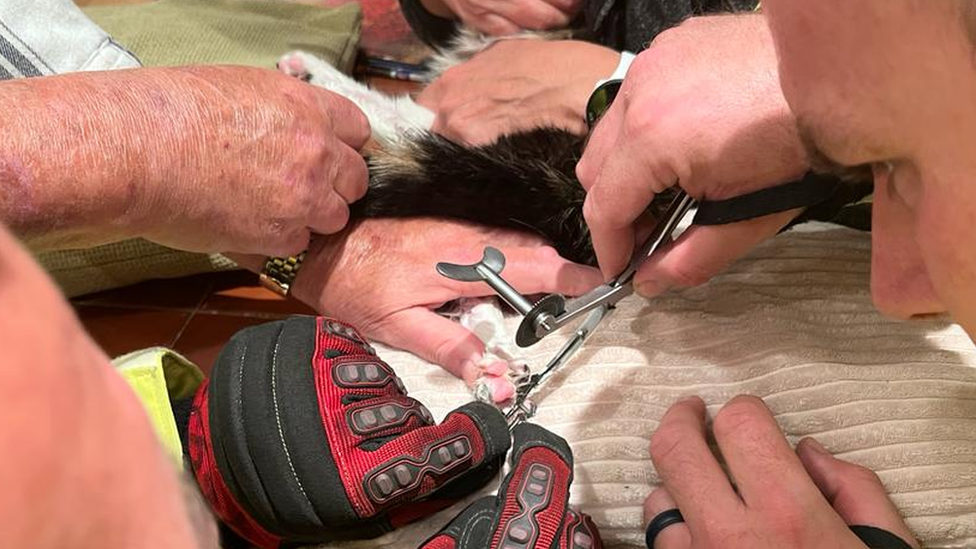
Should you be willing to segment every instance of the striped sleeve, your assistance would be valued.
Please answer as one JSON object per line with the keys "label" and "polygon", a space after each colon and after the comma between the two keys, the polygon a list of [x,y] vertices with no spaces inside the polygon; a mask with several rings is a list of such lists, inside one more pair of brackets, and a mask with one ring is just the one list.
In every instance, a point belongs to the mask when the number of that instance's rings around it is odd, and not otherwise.
{"label": "striped sleeve", "polygon": [[114,41],[111,37],[86,17],[72,0],[0,0],[0,80],[42,76],[69,72],[139,67],[139,62],[133,54]]}

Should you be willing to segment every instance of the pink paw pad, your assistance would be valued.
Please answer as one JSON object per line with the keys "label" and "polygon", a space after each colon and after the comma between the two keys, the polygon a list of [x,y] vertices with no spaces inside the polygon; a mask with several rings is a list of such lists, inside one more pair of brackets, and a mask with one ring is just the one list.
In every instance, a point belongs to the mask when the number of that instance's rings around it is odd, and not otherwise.
{"label": "pink paw pad", "polygon": [[293,55],[287,55],[281,58],[277,65],[279,71],[287,75],[295,77],[304,80],[308,80],[311,76],[305,67],[304,61],[302,59],[299,55],[291,54]]}

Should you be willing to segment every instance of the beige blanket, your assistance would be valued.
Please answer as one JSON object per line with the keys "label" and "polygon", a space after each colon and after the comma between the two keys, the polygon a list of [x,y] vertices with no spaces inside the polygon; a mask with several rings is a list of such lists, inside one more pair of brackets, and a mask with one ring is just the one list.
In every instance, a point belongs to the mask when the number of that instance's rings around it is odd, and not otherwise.
{"label": "beige blanket", "polygon": [[[735,394],[748,393],[764,397],[792,441],[811,434],[838,456],[877,471],[915,532],[927,547],[976,547],[976,350],[961,328],[943,321],[892,322],[874,312],[868,290],[870,237],[866,234],[823,227],[781,235],[704,287],[673,293],[650,302],[631,297],[598,331],[578,356],[539,393],[537,421],[568,439],[576,456],[573,502],[595,518],[609,546],[643,546],[639,504],[659,480],[648,458],[648,439],[668,405],[683,395],[699,394],[708,402],[711,415]],[[428,404],[437,418],[471,398],[462,383],[408,354],[384,349],[384,357],[396,367],[414,397]],[[412,548],[447,521],[457,507],[428,521],[369,543],[354,546]],[[530,364],[542,364],[562,341],[555,335],[529,350]]]}

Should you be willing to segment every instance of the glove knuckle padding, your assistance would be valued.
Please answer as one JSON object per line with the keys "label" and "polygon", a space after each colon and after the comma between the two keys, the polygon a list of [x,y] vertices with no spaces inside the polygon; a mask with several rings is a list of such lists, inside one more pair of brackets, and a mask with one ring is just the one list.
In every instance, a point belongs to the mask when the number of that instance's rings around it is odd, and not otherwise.
{"label": "glove knuckle padding", "polygon": [[572,453],[565,440],[536,425],[522,424],[515,429],[511,471],[502,483],[497,497],[478,500],[466,509],[442,531],[428,540],[421,549],[524,549],[549,548],[598,549],[602,547],[598,533],[590,518],[568,508],[569,489],[572,481]]}
{"label": "glove knuckle padding", "polygon": [[[400,380],[353,328],[325,318],[298,317],[241,331],[221,352],[208,385],[199,395],[190,428],[192,463],[200,485],[217,512],[233,529],[261,546],[276,546],[283,541],[307,542],[374,537],[393,529],[387,513],[393,506],[423,496],[468,469],[486,465],[507,451],[508,441],[495,442],[482,431],[505,430],[504,421],[480,410],[456,410],[441,426],[431,427],[431,415],[420,403],[405,396]],[[209,439],[212,454],[198,443]]]}

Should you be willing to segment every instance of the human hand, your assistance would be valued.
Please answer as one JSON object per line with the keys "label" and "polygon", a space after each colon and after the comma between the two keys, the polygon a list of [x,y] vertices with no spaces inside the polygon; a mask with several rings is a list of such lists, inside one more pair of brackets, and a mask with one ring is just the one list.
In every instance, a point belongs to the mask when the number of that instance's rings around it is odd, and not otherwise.
{"label": "human hand", "polygon": [[132,83],[139,88],[130,91],[135,103],[130,114],[137,122],[148,116],[154,123],[152,144],[139,142],[155,152],[145,150],[146,176],[152,187],[136,197],[134,212],[145,214],[133,220],[143,238],[186,250],[291,255],[306,249],[311,233],[329,234],[342,230],[349,218],[348,204],[364,196],[368,179],[366,164],[357,151],[370,136],[366,117],[349,100],[273,71],[236,67],[200,67],[177,69],[159,69]]}
{"label": "human hand", "polygon": [[795,454],[767,407],[759,398],[739,396],[727,404],[714,419],[711,431],[730,472],[726,476],[708,445],[704,403],[697,397],[681,400],[669,409],[651,440],[651,457],[664,485],[651,493],[643,506],[646,523],[665,510],[679,509],[685,522],[665,527],[657,536],[652,549],[734,549],[825,548],[862,549],[866,547],[847,525],[864,525],[884,529],[918,548],[917,543],[874,472],[834,458],[818,443],[809,437],[798,444]]}
{"label": "human hand", "polygon": [[532,424],[520,424],[513,430],[512,469],[502,482],[497,496],[489,496],[473,502],[443,529],[421,545],[420,549],[435,549],[449,547],[456,549],[494,549],[511,548],[534,549],[602,549],[602,543],[598,530],[588,515],[571,510],[568,505],[570,488],[573,477],[573,457],[571,449],[564,439],[539,426]]}
{"label": "human hand", "polygon": [[428,11],[442,17],[459,19],[463,24],[486,34],[495,35],[511,35],[523,30],[545,30],[566,27],[583,6],[582,0],[493,0],[489,1],[477,0],[421,0]]}
{"label": "human hand", "polygon": [[274,322],[242,330],[222,349],[209,378],[194,397],[188,426],[189,453],[195,479],[216,515],[243,538],[263,549],[322,543],[326,541],[372,538],[437,511],[485,485],[500,469],[510,444],[507,423],[498,408],[475,401],[453,411],[437,426],[424,405],[407,396],[400,379],[353,327],[331,319],[305,316]]}
{"label": "human hand", "polygon": [[601,283],[598,270],[564,260],[536,236],[442,219],[417,218],[413,219],[368,219],[355,224],[342,234],[314,240],[292,288],[293,295],[321,313],[355,323],[366,337],[406,350],[441,366],[471,385],[483,377],[496,401],[504,401],[514,393],[506,376],[508,363],[483,363],[484,345],[475,334],[453,321],[436,314],[434,310],[457,298],[496,295],[486,284],[453,281],[440,275],[434,270],[437,262],[472,263],[481,258],[485,245],[495,246],[505,254],[507,262],[504,274],[507,281],[524,294],[558,292],[568,295],[580,295]]}
{"label": "human hand", "polygon": [[[695,199],[724,199],[798,178],[809,166],[793,117],[779,87],[775,51],[764,19],[755,15],[697,17],[661,34],[634,62],[614,103],[592,133],[576,172],[588,195],[583,209],[602,271],[608,279],[623,270],[635,247],[635,223],[656,194],[677,183]],[[674,286],[699,285],[765,239],[774,235],[799,212],[792,210],[738,223],[715,226],[692,226],[675,243],[645,262],[634,278],[636,291],[648,297]]]}
{"label": "human hand", "polygon": [[421,92],[416,101],[436,113],[432,130],[452,140],[477,145],[489,143],[504,134],[546,126],[561,128],[581,136],[586,134],[585,108],[588,97],[597,81],[612,74],[620,58],[619,53],[601,46],[581,41],[552,41],[526,39],[500,41],[471,59],[446,71]]}
{"label": "human hand", "polygon": [[70,305],[43,270],[0,224],[0,347],[0,398],[5,416],[0,425],[0,445],[3,449],[3,465],[0,469],[0,514],[5,517],[0,533],[0,547],[62,548],[67,546],[145,549],[156,547],[208,548],[217,546],[217,528],[206,516],[192,517],[173,463],[162,450],[145,411],[131,387],[113,368],[108,358],[86,333]]}

